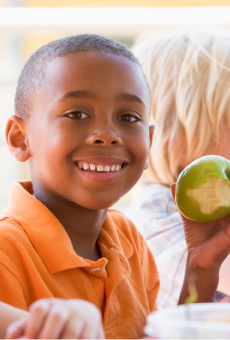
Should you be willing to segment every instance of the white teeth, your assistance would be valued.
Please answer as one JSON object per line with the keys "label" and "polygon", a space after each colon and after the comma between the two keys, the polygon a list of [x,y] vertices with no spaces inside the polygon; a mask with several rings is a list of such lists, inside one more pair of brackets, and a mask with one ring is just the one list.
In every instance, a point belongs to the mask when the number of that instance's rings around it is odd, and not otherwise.
{"label": "white teeth", "polygon": [[99,172],[104,171],[103,166],[101,165],[97,165],[97,171],[101,171]]}
{"label": "white teeth", "polygon": [[89,169],[89,165],[87,163],[83,163],[83,169],[85,170]]}
{"label": "white teeth", "polygon": [[109,172],[110,170],[110,166],[105,166],[104,169],[104,171]]}
{"label": "white teeth", "polygon": [[93,171],[103,172],[118,171],[121,169],[122,165],[117,164],[116,166],[115,164],[110,166],[111,165],[102,166],[104,165],[96,165],[91,163],[91,164],[79,161],[77,164],[80,169],[87,170],[89,169]]}

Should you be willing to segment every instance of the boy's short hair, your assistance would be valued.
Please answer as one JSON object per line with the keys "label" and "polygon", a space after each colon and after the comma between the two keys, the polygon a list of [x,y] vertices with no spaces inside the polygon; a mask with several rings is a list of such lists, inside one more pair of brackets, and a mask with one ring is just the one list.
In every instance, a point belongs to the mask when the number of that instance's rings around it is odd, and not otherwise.
{"label": "boy's short hair", "polygon": [[79,52],[96,51],[104,53],[109,53],[124,57],[130,60],[136,64],[141,68],[137,59],[130,50],[120,43],[113,40],[97,35],[87,34],[73,36],[67,37],[53,41],[43,46],[33,53],[26,63],[19,77],[15,98],[15,111],[18,116],[22,118],[29,117],[32,106],[33,97],[36,91],[37,91],[44,85],[47,66],[49,62],[57,58],[70,54]]}
{"label": "boy's short hair", "polygon": [[212,144],[217,145],[223,125],[230,126],[230,30],[216,27],[203,28],[181,29],[170,32],[165,32],[161,35],[152,35],[142,40],[134,46],[133,51],[140,63],[150,87],[152,99],[152,109],[151,120],[156,126],[153,138],[152,148],[150,152],[150,164],[147,172],[148,178],[144,177],[145,181],[155,182],[169,186],[172,182],[176,181],[181,169],[181,163],[188,164],[195,159],[202,156],[207,147]]}

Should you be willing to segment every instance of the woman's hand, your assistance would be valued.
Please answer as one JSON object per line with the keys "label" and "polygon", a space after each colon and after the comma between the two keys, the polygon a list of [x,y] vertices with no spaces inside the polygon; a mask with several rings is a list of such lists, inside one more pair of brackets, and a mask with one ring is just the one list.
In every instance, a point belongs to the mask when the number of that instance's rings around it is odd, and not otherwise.
{"label": "woman's hand", "polygon": [[63,299],[42,299],[33,303],[30,307],[28,316],[25,317],[11,324],[8,328],[6,334],[6,339],[26,338],[33,339],[101,339],[105,337],[102,325],[101,316],[99,310],[92,304],[86,301],[78,299],[65,300]]}
{"label": "woman's hand", "polygon": [[[220,220],[212,222],[204,223],[199,223],[188,219],[181,214],[188,251],[190,258],[194,265],[200,268],[206,269],[210,269],[215,267],[219,267],[230,252],[230,217]],[[175,201],[175,184],[172,184],[171,190]]]}
{"label": "woman's hand", "polygon": [[[221,265],[230,252],[230,216],[224,219],[212,222],[204,223],[199,223],[188,219],[181,214],[187,246],[188,254],[187,263],[184,282],[179,300],[179,304],[185,303],[185,302],[189,295],[192,287],[197,290],[198,298],[198,302],[212,302],[218,285],[219,277],[219,272]],[[171,184],[171,190],[175,202],[175,184]]]}

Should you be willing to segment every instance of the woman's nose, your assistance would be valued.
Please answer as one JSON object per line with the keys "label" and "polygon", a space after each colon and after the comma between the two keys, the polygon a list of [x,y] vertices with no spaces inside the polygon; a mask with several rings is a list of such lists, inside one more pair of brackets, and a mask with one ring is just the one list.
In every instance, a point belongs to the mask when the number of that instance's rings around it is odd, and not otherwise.
{"label": "woman's nose", "polygon": [[103,146],[116,145],[120,145],[121,143],[121,139],[119,135],[114,131],[112,129],[108,129],[104,128],[104,129],[97,130],[90,134],[87,139],[87,143],[92,145],[96,145],[99,144]]}

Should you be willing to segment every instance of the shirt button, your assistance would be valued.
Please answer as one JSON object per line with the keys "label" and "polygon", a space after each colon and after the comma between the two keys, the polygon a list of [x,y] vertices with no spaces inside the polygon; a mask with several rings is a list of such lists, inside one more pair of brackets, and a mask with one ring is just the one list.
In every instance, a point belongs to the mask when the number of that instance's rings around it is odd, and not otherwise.
{"label": "shirt button", "polygon": [[99,271],[103,268],[92,268],[90,271],[90,273],[93,272]]}

